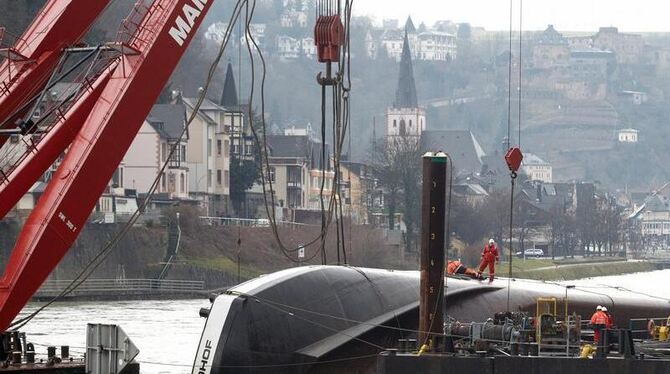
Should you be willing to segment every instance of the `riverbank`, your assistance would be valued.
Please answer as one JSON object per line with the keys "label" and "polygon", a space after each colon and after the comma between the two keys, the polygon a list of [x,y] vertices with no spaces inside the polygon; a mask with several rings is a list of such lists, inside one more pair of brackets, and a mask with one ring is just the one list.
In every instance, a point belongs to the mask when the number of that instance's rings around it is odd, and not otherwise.
{"label": "riverbank", "polygon": [[[618,259],[596,260],[592,259],[578,260],[563,260],[553,261],[549,259],[516,259],[512,261],[512,277],[519,278],[541,280],[570,280],[603,276],[620,275],[664,269],[666,266],[662,264],[649,261],[626,260]],[[505,262],[501,262],[497,274],[503,276],[507,276],[509,267],[509,263]]]}

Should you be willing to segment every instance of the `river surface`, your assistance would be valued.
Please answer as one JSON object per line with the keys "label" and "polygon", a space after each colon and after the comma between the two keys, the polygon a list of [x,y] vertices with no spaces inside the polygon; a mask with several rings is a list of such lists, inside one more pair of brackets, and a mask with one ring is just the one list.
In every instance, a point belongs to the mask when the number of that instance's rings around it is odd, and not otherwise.
{"label": "river surface", "polygon": [[[120,325],[140,349],[140,353],[136,360],[140,362],[142,374],[165,374],[189,373],[205,321],[198,316],[199,308],[209,306],[209,301],[205,299],[196,300],[85,302],[68,302],[56,303],[43,311],[21,330],[29,334],[29,341],[37,343],[36,350],[45,357],[47,345],[61,346],[66,344],[71,346],[71,355],[80,357],[84,351],[86,322]],[[597,286],[597,285],[623,287],[636,292],[670,299],[670,287],[665,287],[670,276],[670,269],[653,272],[594,278],[568,282],[566,284]],[[32,311],[41,304],[33,302],[25,308],[24,312]]]}

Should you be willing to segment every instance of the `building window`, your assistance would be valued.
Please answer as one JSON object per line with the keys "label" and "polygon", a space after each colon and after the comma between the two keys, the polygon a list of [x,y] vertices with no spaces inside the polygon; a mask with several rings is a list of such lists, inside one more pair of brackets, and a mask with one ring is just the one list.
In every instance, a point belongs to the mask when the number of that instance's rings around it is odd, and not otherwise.
{"label": "building window", "polygon": [[207,185],[208,187],[212,187],[212,170],[208,170],[207,179]]}
{"label": "building window", "polygon": [[181,149],[180,158],[182,162],[185,162],[186,160],[186,145],[181,145]]}
{"label": "building window", "polygon": [[221,156],[222,154],[222,141],[219,139],[217,139],[217,156]]}
{"label": "building window", "polygon": [[[180,165],[180,161],[182,160],[181,151],[182,148],[178,146],[175,144],[168,144],[167,151],[167,153],[169,156],[170,167],[179,167]],[[172,150],[174,146],[174,151],[172,151]],[[172,152],[171,154],[169,153]]]}
{"label": "building window", "polygon": [[268,173],[268,178],[270,182],[275,182],[275,178],[276,172],[275,167],[270,167]]}
{"label": "building window", "polygon": [[217,185],[219,185],[219,187],[222,183],[222,173],[220,169],[217,169]]}
{"label": "building window", "polygon": [[123,167],[118,167],[112,176],[112,187],[123,187]]}
{"label": "building window", "polygon": [[168,176],[168,189],[170,193],[174,193],[176,188],[176,178],[174,174],[172,173],[171,172]]}
{"label": "building window", "polygon": [[208,139],[207,144],[207,154],[208,156],[212,156],[212,140],[210,139]]}
{"label": "building window", "polygon": [[225,171],[224,172],[224,188],[228,188],[229,186],[229,171],[227,170]]}
{"label": "building window", "polygon": [[397,126],[397,121],[395,120],[393,120],[393,127],[396,128]]}
{"label": "building window", "polygon": [[180,174],[180,191],[178,192],[184,193],[185,191],[185,178],[184,174]]}
{"label": "building window", "polygon": [[168,154],[167,147],[167,143],[162,143],[161,146],[161,154],[162,152],[161,158],[164,163],[167,159],[167,152]]}
{"label": "building window", "polygon": [[161,175],[161,187],[163,193],[166,189],[166,176],[164,172]]}

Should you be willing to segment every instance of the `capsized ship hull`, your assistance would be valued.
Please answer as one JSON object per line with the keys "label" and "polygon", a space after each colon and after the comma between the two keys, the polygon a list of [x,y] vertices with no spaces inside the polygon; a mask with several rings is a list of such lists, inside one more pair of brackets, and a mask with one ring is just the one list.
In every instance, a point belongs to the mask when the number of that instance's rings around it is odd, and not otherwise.
{"label": "capsized ship hull", "polygon": [[[306,266],[288,269],[257,278],[234,287],[214,300],[199,345],[192,373],[197,374],[248,373],[359,373],[374,372],[375,354],[384,348],[395,346],[398,339],[415,336],[411,331],[418,329],[419,272],[333,266]],[[538,297],[565,297],[566,287],[557,283],[499,278],[492,283],[448,277],[445,292],[446,314],[460,321],[484,321],[497,312],[507,310],[508,282],[510,310],[534,313]],[[605,305],[612,312],[617,326],[627,326],[629,318],[660,317],[670,315],[670,305],[667,301],[605,287],[580,286],[568,290],[569,310],[589,319],[596,305]]]}

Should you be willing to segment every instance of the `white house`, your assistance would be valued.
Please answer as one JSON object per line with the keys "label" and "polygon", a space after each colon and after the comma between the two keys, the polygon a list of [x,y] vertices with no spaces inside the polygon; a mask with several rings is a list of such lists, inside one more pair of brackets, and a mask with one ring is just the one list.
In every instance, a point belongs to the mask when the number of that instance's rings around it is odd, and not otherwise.
{"label": "white house", "polygon": [[635,105],[640,105],[648,101],[648,95],[646,92],[634,91],[623,91],[619,94],[626,98]]}
{"label": "white house", "polygon": [[[118,170],[114,187],[119,187],[136,190],[140,194],[147,193],[164,163],[168,161],[168,165],[162,175],[156,193],[165,193],[171,199],[187,199],[189,195],[189,169],[186,161],[188,137],[180,138],[185,125],[186,113],[184,106],[179,104],[156,104],[142,125],[125,155]],[[170,149],[175,145],[175,150],[170,158]]]}
{"label": "white house", "polygon": [[249,43],[253,39],[259,47],[259,48],[263,49],[265,46],[265,34],[266,24],[260,23],[255,24],[250,24],[248,33],[240,37],[240,42],[242,46],[246,45],[247,39],[248,34],[249,39]]}
{"label": "white house", "polygon": [[381,45],[383,49],[386,53],[388,57],[400,61],[402,53],[403,47],[403,33],[399,30],[388,29],[383,32],[381,39]]}
{"label": "white house", "polygon": [[319,140],[311,136],[311,128],[300,129],[294,127],[285,131],[284,135],[268,135],[268,143],[270,150],[268,179],[272,181],[277,203],[282,207],[292,210],[311,210],[315,211],[320,210],[321,183],[324,182],[323,195],[327,205],[334,184],[334,174],[330,162],[330,152],[326,143],[326,158],[322,160],[322,145]]}
{"label": "white house", "polygon": [[368,30],[365,37],[365,45],[367,56],[372,59],[376,59],[377,58],[378,50],[378,45],[373,34],[371,30],[368,29]]}
{"label": "white house", "polygon": [[667,199],[659,195],[653,195],[645,199],[645,203],[632,214],[629,218],[637,219],[639,221],[639,225],[642,235],[646,237],[652,236],[670,238],[670,210]]}
{"label": "white house", "polygon": [[626,129],[622,129],[618,130],[617,134],[618,140],[621,143],[637,143],[638,141],[638,137],[639,131],[635,129],[631,128],[624,128]]}
{"label": "white house", "polygon": [[217,22],[210,25],[207,29],[204,34],[206,39],[211,40],[217,43],[221,43],[225,39],[226,35],[226,30],[229,24],[221,22]]}
{"label": "white house", "polygon": [[[385,50],[388,57],[393,58],[397,61],[401,60],[405,38],[406,37],[411,54],[412,59],[416,60],[439,61],[450,61],[456,58],[457,52],[456,36],[450,33],[440,30],[429,30],[418,32],[410,18],[409,17],[403,29],[394,29],[388,28],[384,30],[381,36],[381,48]],[[373,36],[374,35],[370,34],[366,36],[366,46],[369,56],[376,56],[376,50],[374,49]]]}
{"label": "white house", "polygon": [[551,164],[543,160],[535,154],[529,153],[523,154],[522,169],[526,174],[530,180],[535,181],[540,181],[546,183],[552,183],[552,168]]}
{"label": "white house", "polygon": [[314,58],[316,55],[316,47],[315,43],[314,38],[310,37],[306,37],[306,38],[301,39],[301,51],[303,55],[309,58]]}
{"label": "white house", "polygon": [[[208,216],[220,216],[227,213],[230,193],[230,154],[231,140],[230,136],[232,123],[239,120],[239,113],[229,111],[208,99],[205,99],[189,128],[188,151],[186,159],[189,169],[189,196],[202,202]],[[182,98],[186,108],[187,115],[191,115],[197,99],[193,98]]]}
{"label": "white house", "polygon": [[279,56],[283,58],[289,59],[293,59],[298,58],[301,52],[301,41],[297,39],[287,36],[283,35],[279,35],[276,39],[276,48]]}
{"label": "white house", "polygon": [[437,31],[427,31],[419,34],[418,37],[417,53],[416,54],[418,59],[432,61],[450,61],[456,58],[457,50],[456,38],[453,34]]}
{"label": "white house", "polygon": [[138,210],[138,205],[137,196],[134,191],[121,188],[109,188],[106,192],[102,194],[98,200],[94,211],[99,214],[96,220],[100,219],[103,223],[127,222],[130,217]]}
{"label": "white house", "polygon": [[286,28],[298,27],[303,28],[307,27],[307,13],[304,11],[288,10],[282,13],[280,17],[280,21],[281,27]]}

